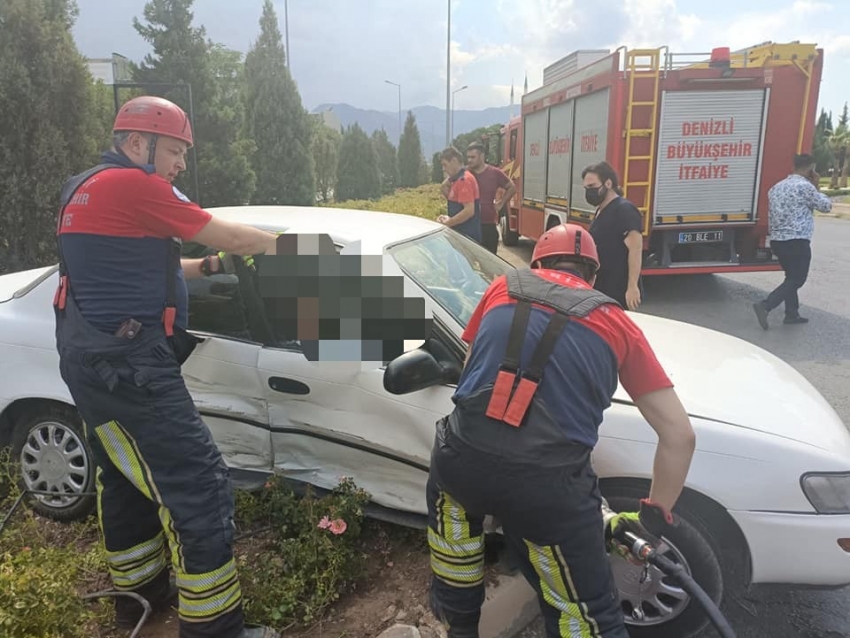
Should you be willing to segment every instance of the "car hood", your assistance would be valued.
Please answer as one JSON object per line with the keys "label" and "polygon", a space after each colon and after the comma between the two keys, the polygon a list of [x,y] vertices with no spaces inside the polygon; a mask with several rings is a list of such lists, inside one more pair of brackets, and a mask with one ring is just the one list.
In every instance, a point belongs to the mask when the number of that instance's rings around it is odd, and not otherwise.
{"label": "car hood", "polygon": [[0,303],[7,302],[14,298],[15,293],[27,286],[53,268],[52,266],[11,273],[0,276]]}
{"label": "car hood", "polygon": [[[638,313],[628,314],[644,332],[662,365],[673,382],[678,395],[691,416],[710,419],[786,438],[850,457],[850,433],[836,412],[808,380],[788,364],[766,351],[743,340],[708,329],[677,321]],[[614,399],[631,401],[621,386]]]}

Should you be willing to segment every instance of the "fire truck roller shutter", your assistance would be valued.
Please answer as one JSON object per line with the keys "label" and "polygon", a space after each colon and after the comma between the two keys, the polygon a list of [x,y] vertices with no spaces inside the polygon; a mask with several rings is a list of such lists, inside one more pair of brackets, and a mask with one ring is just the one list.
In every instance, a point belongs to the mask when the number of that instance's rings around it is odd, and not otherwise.
{"label": "fire truck roller shutter", "polygon": [[750,221],[754,218],[755,200],[763,139],[767,94],[764,89],[712,90],[663,92],[653,213],[653,218],[682,216],[686,222],[688,217],[730,215],[729,221]]}
{"label": "fire truck roller shutter", "polygon": [[593,213],[596,209],[585,201],[582,174],[583,169],[592,164],[607,160],[607,146],[609,107],[609,88],[576,98],[572,169],[572,193],[571,208],[588,213]]}
{"label": "fire truck roller shutter", "polygon": [[542,203],[545,201],[547,148],[547,134],[549,114],[548,108],[525,116],[524,137],[523,182],[523,188],[522,195],[525,200],[531,200]]}
{"label": "fire truck roller shutter", "polygon": [[571,201],[571,197],[580,196],[583,192],[570,195],[573,128],[574,100],[554,105],[550,110],[548,141],[548,161],[546,193],[547,204],[557,206],[567,206]]}

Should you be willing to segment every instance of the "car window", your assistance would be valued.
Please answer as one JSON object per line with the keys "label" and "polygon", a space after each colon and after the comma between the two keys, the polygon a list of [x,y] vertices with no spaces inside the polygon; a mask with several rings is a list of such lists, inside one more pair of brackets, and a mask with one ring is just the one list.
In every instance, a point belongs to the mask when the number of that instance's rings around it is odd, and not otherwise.
{"label": "car window", "polygon": [[[221,274],[185,280],[189,296],[188,313],[189,330],[209,333],[225,337],[262,343],[262,336],[255,326],[250,306],[250,299],[246,299],[246,283],[237,273],[232,274]],[[196,243],[184,242],[181,250],[183,258],[198,259],[218,251]]]}
{"label": "car window", "polygon": [[454,317],[462,326],[466,325],[484,293],[492,281],[498,276],[506,273],[513,267],[475,242],[450,229],[443,229],[435,233],[394,247],[389,251],[402,270]]}

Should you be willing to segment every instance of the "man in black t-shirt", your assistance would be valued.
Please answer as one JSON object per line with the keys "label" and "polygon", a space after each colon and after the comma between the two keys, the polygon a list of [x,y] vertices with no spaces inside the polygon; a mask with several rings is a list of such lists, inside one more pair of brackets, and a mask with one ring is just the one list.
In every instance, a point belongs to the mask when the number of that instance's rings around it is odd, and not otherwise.
{"label": "man in black t-shirt", "polygon": [[596,289],[618,301],[625,309],[636,310],[641,302],[641,287],[640,276],[643,246],[641,213],[632,202],[620,196],[616,172],[606,161],[585,168],[582,174],[586,200],[590,205],[598,207],[590,231],[597,246],[600,264],[595,285]]}

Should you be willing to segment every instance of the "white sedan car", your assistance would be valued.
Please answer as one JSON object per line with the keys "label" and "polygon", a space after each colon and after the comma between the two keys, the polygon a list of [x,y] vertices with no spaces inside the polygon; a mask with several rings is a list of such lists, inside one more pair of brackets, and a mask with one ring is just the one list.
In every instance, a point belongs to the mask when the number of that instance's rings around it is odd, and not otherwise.
{"label": "white sedan car", "polygon": [[[513,266],[444,226],[416,217],[340,209],[269,207],[240,207],[212,210],[215,215],[277,232],[330,235],[340,254],[381,256],[384,276],[403,276],[406,297],[421,297],[433,319],[433,333],[392,362],[310,362],[294,338],[274,331],[257,290],[231,274],[190,281],[190,328],[203,339],[184,367],[183,376],[238,485],[260,484],[274,471],[301,483],[331,490],[342,476],[350,476],[373,495],[375,515],[420,525],[426,512],[425,485],[436,421],[447,413],[466,349],[459,336],[489,282]],[[683,523],[666,541],[665,552],[683,564],[716,601],[729,589],[758,582],[833,587],[850,583],[850,434],[833,409],[802,376],[776,357],[741,340],[706,329],[643,314],[633,314],[673,381],[697,431],[697,447],[685,490],[676,509]],[[93,499],[78,494],[92,491],[93,466],[71,398],[58,372],[52,305],[58,275],[54,266],[0,277],[0,444],[10,444],[27,489],[56,493],[36,495],[34,505],[42,512],[66,521],[89,513]],[[656,437],[621,388],[606,413],[593,459],[603,492],[614,509],[633,508],[649,488]],[[655,571],[641,584],[639,570],[619,559],[611,559],[627,621],[634,636],[688,636],[705,622],[687,594]],[[200,257],[206,248],[186,244],[183,254]]]}

